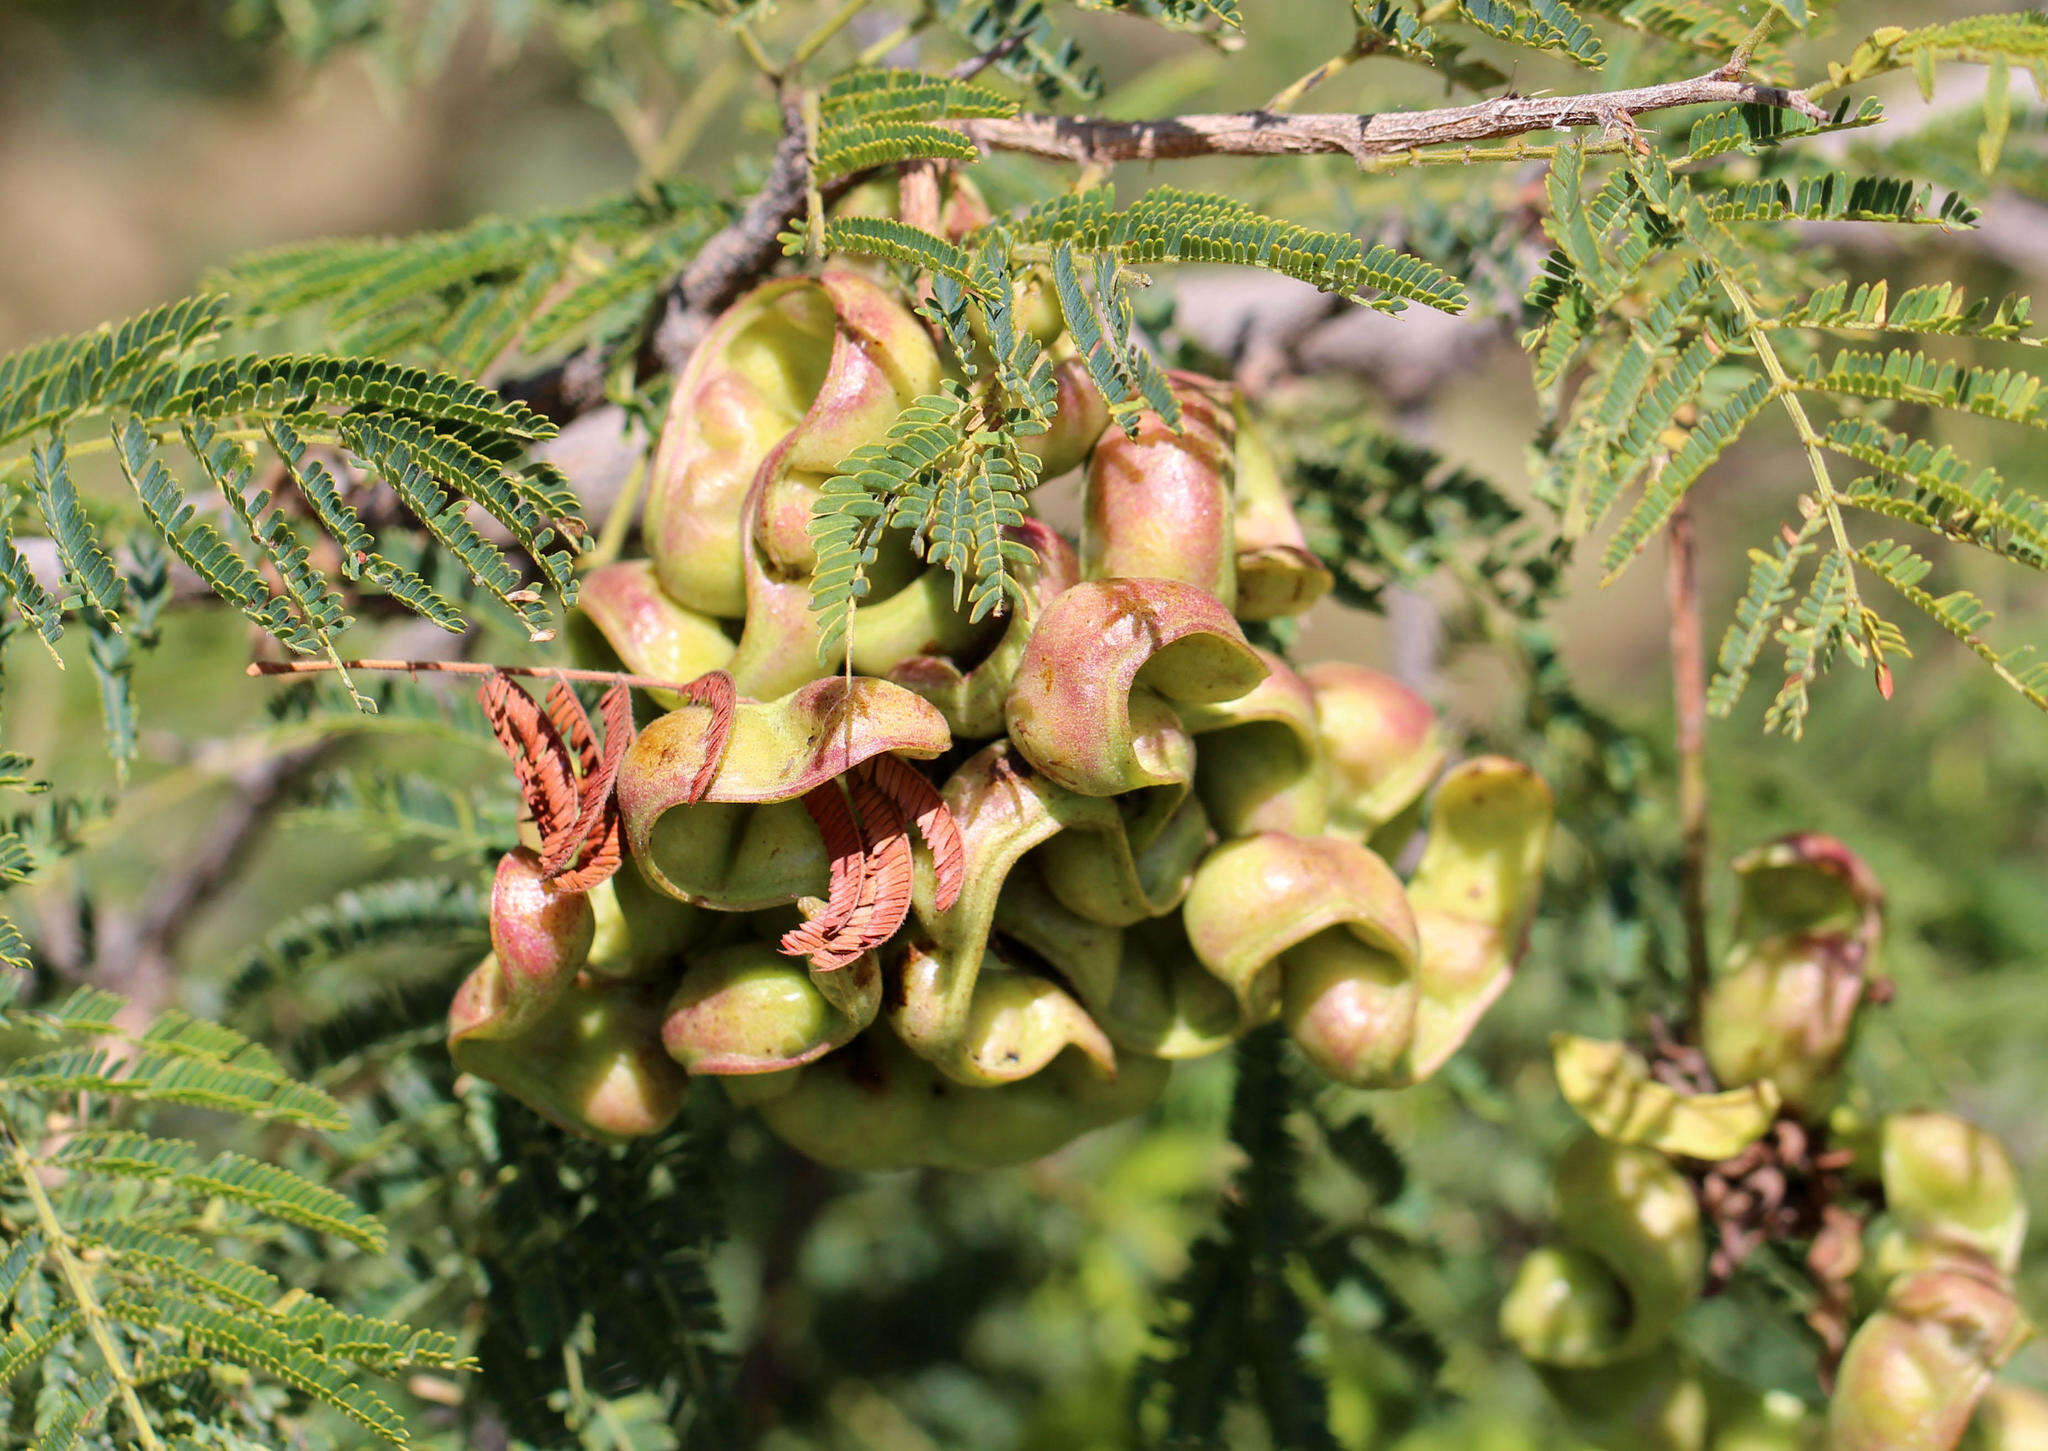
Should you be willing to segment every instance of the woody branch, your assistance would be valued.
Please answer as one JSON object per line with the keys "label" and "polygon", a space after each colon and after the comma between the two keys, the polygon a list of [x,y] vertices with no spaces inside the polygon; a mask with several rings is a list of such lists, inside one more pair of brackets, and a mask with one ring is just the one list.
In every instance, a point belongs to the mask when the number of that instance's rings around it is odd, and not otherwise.
{"label": "woody branch", "polygon": [[[1701,76],[1631,89],[1550,97],[1502,97],[1463,106],[1369,114],[1248,112],[1127,121],[1042,115],[948,122],[984,149],[1085,164],[1136,160],[1159,161],[1207,156],[1343,154],[1364,165],[1374,159],[1441,145],[1471,144],[1578,127],[1625,128],[1637,116],[1690,105],[1743,103],[1763,105],[1823,120],[1826,113],[1801,92],[1731,78],[1724,68]],[[713,317],[774,265],[781,254],[779,235],[805,209],[806,177],[800,126],[788,128],[765,183],[739,217],[711,240],[669,293],[667,313],[653,336],[650,363],[677,371]],[[828,200],[853,179],[843,177],[828,193]]]}
{"label": "woody branch", "polygon": [[1408,112],[1293,114],[1257,111],[1130,121],[1035,115],[949,122],[982,147],[1080,163],[1171,160],[1214,155],[1346,154],[1360,162],[1426,147],[1501,140],[1540,131],[1614,126],[1655,111],[1697,104],[1749,103],[1796,111],[1813,119],[1826,119],[1819,106],[1799,92],[1730,79],[1718,73],[1626,90],[1551,97],[1502,97],[1469,105]]}

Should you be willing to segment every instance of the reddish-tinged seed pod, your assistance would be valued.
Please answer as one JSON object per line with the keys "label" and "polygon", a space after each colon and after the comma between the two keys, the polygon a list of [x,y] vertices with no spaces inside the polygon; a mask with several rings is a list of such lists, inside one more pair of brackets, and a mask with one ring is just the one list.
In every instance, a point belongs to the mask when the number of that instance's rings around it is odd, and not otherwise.
{"label": "reddish-tinged seed pod", "polygon": [[1185,785],[1192,744],[1171,710],[1174,702],[1210,704],[1242,697],[1260,682],[1267,670],[1227,611],[1213,596],[1185,583],[1162,579],[1114,579],[1086,582],[1064,592],[1045,609],[1025,648],[1005,708],[1008,733],[1026,760],[1052,781],[1082,795],[1112,796],[1151,785]]}
{"label": "reddish-tinged seed pod", "polygon": [[1421,796],[1448,758],[1448,744],[1433,710],[1412,690],[1390,676],[1349,663],[1327,662],[1305,667],[1301,672],[1314,694],[1320,736],[1328,766],[1330,785],[1329,830],[1365,840],[1397,818]]}
{"label": "reddish-tinged seed pod", "polygon": [[[821,476],[856,449],[883,436],[905,404],[937,387],[940,373],[936,351],[916,317],[884,289],[857,274],[832,271],[820,277],[771,281],[734,303],[706,336],[678,381],[651,474],[643,524],[661,585],[670,597],[689,609],[720,618],[750,614],[745,566],[749,511],[758,519],[768,557],[793,570],[808,557],[808,499]],[[753,511],[744,508],[762,465],[780,448],[780,472]]]}
{"label": "reddish-tinged seed pod", "polygon": [[500,858],[493,885],[490,921],[495,970],[464,985],[472,1000],[469,1012],[498,1019],[514,1031],[533,1021],[558,998],[586,962],[594,938],[596,919],[589,893],[559,890],[543,878],[537,854],[523,847]]}
{"label": "reddish-tinged seed pod", "polygon": [[1778,1087],[1788,1107],[1809,1121],[1827,1112],[1839,1092],[1839,1073],[1872,972],[1881,928],[1882,891],[1861,859],[1833,838],[1803,833],[1744,855],[1735,865],[1743,886],[1734,946],[1703,1005],[1702,1042],[1717,1078],[1730,1085],[1768,1078]]}
{"label": "reddish-tinged seed pod", "polygon": [[1989,1274],[1959,1267],[1918,1271],[1901,1277],[1888,1289],[1882,1307],[1857,1329],[1843,1356],[1828,1411],[1828,1451],[1950,1451],[1962,1437],[1995,1372],[2031,1333],[2008,1287]]}
{"label": "reddish-tinged seed pod", "polygon": [[[828,884],[828,857],[822,837],[801,802],[805,794],[873,756],[891,752],[922,760],[937,756],[950,745],[950,735],[936,709],[912,693],[880,679],[821,678],[778,700],[738,704],[722,754],[709,755],[717,740],[712,708],[692,703],[659,718],[640,733],[618,771],[618,799],[630,851],[648,881],[681,900],[728,911],[753,910],[824,893]],[[709,777],[700,797],[695,786],[709,767]]]}
{"label": "reddish-tinged seed pod", "polygon": [[1227,403],[1215,393],[1221,386],[1176,373],[1172,384],[1182,410],[1182,431],[1176,432],[1151,411],[1140,416],[1135,437],[1116,429],[1106,432],[1090,457],[1085,498],[1086,519],[1081,550],[1083,573],[1090,579],[1170,579],[1193,587],[1217,599],[1226,610],[1235,602],[1235,550],[1230,495],[1230,442],[1233,426]]}

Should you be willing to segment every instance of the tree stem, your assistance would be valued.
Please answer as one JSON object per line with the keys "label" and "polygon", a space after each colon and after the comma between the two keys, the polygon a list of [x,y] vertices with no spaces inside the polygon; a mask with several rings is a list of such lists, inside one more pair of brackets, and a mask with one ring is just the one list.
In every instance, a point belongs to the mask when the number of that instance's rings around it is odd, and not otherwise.
{"label": "tree stem", "polygon": [[20,1179],[90,1337],[111,1373],[124,1411],[134,1430],[136,1444],[146,1451],[162,1451],[162,1443],[148,1419],[136,1389],[135,1378],[119,1345],[114,1341],[105,1312],[99,1304],[85,1270],[71,1250],[67,1233],[37,1175],[37,1166],[8,1125],[0,1124],[13,1168]]}
{"label": "tree stem", "polygon": [[1706,765],[1706,680],[1694,518],[1689,497],[1681,500],[1670,522],[1667,585],[1670,614],[1669,635],[1676,723],[1677,787],[1682,851],[1680,897],[1686,944],[1688,999],[1695,1022],[1708,988],[1711,969],[1707,931],[1707,877],[1710,842],[1709,798]]}

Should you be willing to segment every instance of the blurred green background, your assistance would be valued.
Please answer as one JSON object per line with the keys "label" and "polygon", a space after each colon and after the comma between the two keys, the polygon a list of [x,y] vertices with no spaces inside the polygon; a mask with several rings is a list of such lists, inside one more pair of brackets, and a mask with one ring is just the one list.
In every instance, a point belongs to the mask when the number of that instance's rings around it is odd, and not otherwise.
{"label": "blurred green background", "polygon": [[[187,292],[207,267],[248,249],[311,236],[408,231],[585,200],[630,185],[643,168],[609,96],[581,79],[559,36],[477,23],[462,7],[406,54],[354,49],[309,66],[285,38],[237,45],[255,8],[210,0],[17,0],[0,6],[0,351]],[[1187,1071],[1152,1122],[1103,1133],[1036,1167],[998,1174],[833,1180],[793,1265],[774,1264],[789,1164],[744,1120],[732,1127],[734,1240],[716,1268],[736,1348],[773,1338],[787,1412],[779,1446],[1072,1448],[1122,1445],[1123,1377],[1140,1350],[1158,1286],[1179,1269],[1230,1165],[1219,1134],[1230,1077],[1220,1061]],[[2048,723],[1951,642],[1920,639],[1889,704],[1850,668],[1827,680],[1803,743],[1760,734],[1764,688],[1709,736],[1716,859],[1795,828],[1839,835],[1869,859],[1891,896],[1885,970],[1899,994],[1862,1032],[1855,1072],[1878,1108],[1948,1105],[1999,1133],[2019,1160],[2038,1206],[2048,1201]],[[1443,1080],[1372,1106],[1414,1168],[1394,1220],[1437,1245],[1436,1275],[1403,1274],[1418,1311],[1456,1347],[1444,1388],[1470,1404],[1414,1403],[1363,1316],[1330,1321],[1346,1444],[1371,1445],[1383,1404],[1435,1424],[1404,1445],[1509,1451],[1550,1435],[1550,1413],[1527,1371],[1498,1345],[1490,1310],[1543,1211],[1547,1153],[1569,1130],[1543,1046],[1555,1028],[1610,1034],[1625,1026],[1603,985],[1631,972],[1620,938],[1547,917],[1515,987]],[[270,687],[242,678],[248,641],[234,623],[186,621],[137,671],[147,731],[131,794],[64,887],[139,894],[231,797],[236,735],[258,719]],[[1510,323],[1494,317],[1372,323],[1331,388],[1524,496],[1522,449],[1536,412]],[[1249,0],[1250,47],[1228,56],[1139,23],[1092,15],[1075,23],[1107,65],[1112,114],[1253,105],[1336,45],[1350,24],[1338,7]],[[1653,758],[1636,829],[1671,848],[1670,722],[1660,561],[1652,557],[1605,591],[1584,565],[1552,620],[1563,658],[1588,700],[1641,734]],[[1482,740],[1520,745],[1518,665],[1468,630],[1450,599],[1406,603],[1408,626],[1325,609],[1307,631],[1304,652],[1384,663],[1398,647],[1435,697]],[[176,991],[204,1011],[227,964],[291,904],[373,877],[385,863],[373,846],[336,842],[283,818],[241,880],[184,937]],[[1724,626],[1752,545],[1768,537],[1802,466],[1778,432],[1741,447],[1697,497],[1710,643]],[[71,780],[106,780],[90,681],[13,652],[7,737]],[[1917,234],[1884,261],[1894,278],[1967,277],[1982,292],[2041,284],[2048,228],[2034,204],[2016,199],[1988,238]],[[1735,1293],[1699,1314],[1699,1342],[1768,1380],[1801,1363],[1792,1327]],[[2048,635],[2048,594],[1996,562],[1944,557],[1951,578],[1999,609],[2008,641]],[[712,97],[682,174],[727,185],[761,106],[738,88]],[[1939,435],[2018,482],[2048,489],[2048,457],[2035,437],[1949,420]],[[1363,65],[1332,83],[1316,104],[1333,108],[1426,103],[1430,87],[1412,74]],[[1333,160],[1232,180],[1342,210],[1349,180]],[[367,736],[356,756],[488,776],[496,764]],[[1332,1165],[1315,1182],[1333,1223],[1366,1222],[1370,1201]],[[1417,387],[1400,372],[1409,327],[1456,359]],[[2024,1303],[2048,1316],[2048,1254],[2036,1235]],[[1915,22],[1973,6],[1841,6],[1841,10]],[[2048,1386],[2048,1351],[2034,1348],[2008,1373]],[[1183,309],[1263,304],[1208,294],[1193,280]],[[409,964],[379,961],[364,971],[403,977]]]}

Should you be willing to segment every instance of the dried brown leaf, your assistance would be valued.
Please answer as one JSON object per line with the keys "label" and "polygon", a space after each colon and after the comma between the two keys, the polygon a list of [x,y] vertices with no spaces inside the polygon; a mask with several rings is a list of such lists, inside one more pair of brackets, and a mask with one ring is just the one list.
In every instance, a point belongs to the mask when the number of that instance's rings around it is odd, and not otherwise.
{"label": "dried brown leaf", "polygon": [[487,678],[478,696],[494,735],[511,760],[520,793],[541,837],[544,862],[566,849],[572,857],[582,838],[579,829],[581,805],[570,752],[555,724],[532,697],[510,677],[500,673]]}
{"label": "dried brown leaf", "polygon": [[965,877],[965,849],[957,825],[936,788],[909,763],[896,756],[883,755],[866,762],[876,789],[886,795],[906,817],[914,822],[931,856],[937,880],[936,906],[942,911],[949,909],[958,898]]}

